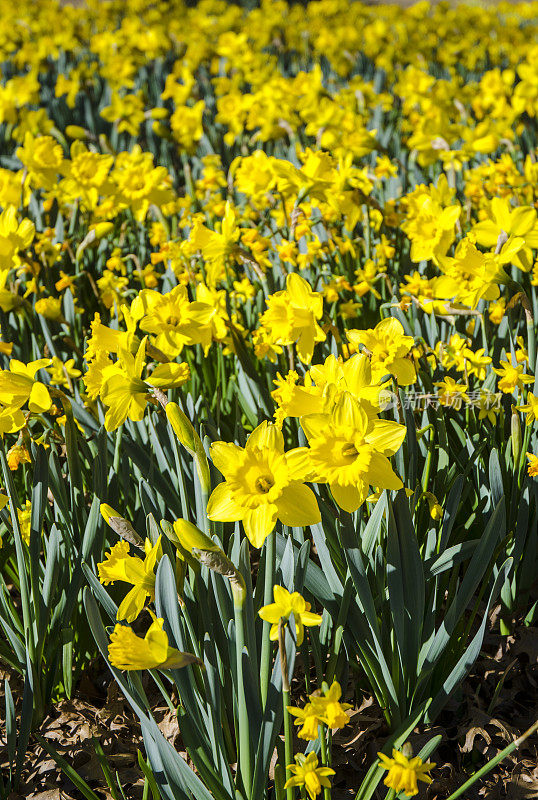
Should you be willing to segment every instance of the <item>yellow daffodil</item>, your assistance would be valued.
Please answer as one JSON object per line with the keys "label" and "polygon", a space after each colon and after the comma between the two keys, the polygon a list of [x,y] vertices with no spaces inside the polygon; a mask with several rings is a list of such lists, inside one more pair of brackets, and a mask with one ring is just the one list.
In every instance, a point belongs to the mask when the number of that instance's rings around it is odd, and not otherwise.
{"label": "yellow daffodil", "polygon": [[72,379],[76,379],[81,376],[82,372],[74,367],[75,362],[73,358],[65,360],[65,362],[56,356],[54,356],[51,361],[50,366],[46,368],[51,377],[51,384],[65,387],[69,387]]}
{"label": "yellow daffodil", "polygon": [[531,453],[526,453],[528,460],[528,472],[529,476],[538,476],[538,456]]}
{"label": "yellow daffodil", "polygon": [[105,417],[105,427],[107,431],[112,431],[119,427],[127,418],[137,421],[142,420],[146,407],[149,387],[141,378],[145,363],[146,338],[141,343],[135,356],[125,350],[120,352],[118,362],[112,369],[104,380],[101,390],[101,399],[108,408]]}
{"label": "yellow daffodil", "polygon": [[485,380],[487,373],[487,368],[492,361],[491,357],[484,355],[485,351],[483,347],[473,352],[469,347],[464,348],[463,354],[465,361],[465,367],[469,375],[475,375],[479,381]]}
{"label": "yellow daffodil", "polygon": [[323,313],[323,295],[318,292],[314,292],[308,282],[296,273],[289,273],[286,280],[286,289],[275,293],[267,298],[268,307],[261,318],[261,326],[270,340],[278,345],[287,345],[296,344],[299,357],[304,363],[310,363],[315,344],[325,340],[326,336],[318,323]]}
{"label": "yellow daffodil", "polygon": [[169,646],[168,636],[163,629],[163,619],[154,617],[153,621],[144,638],[137,636],[129,627],[119,624],[115,626],[108,649],[109,660],[112,666],[122,670],[165,669],[178,669],[194,663],[198,663],[198,659],[194,655],[182,652]]}
{"label": "yellow daffodil", "polygon": [[225,481],[216,487],[209,498],[207,510],[209,519],[226,522],[242,520],[247,537],[255,547],[261,547],[265,539],[274,528],[278,519],[284,524],[296,527],[316,524],[322,518],[313,492],[299,480],[291,477],[288,462],[291,452],[285,454],[283,436],[276,426],[264,421],[250,435],[244,448],[232,443],[216,442],[211,445],[210,454],[214,464],[224,475]]}
{"label": "yellow daffodil", "polygon": [[422,781],[428,784],[432,782],[432,778],[427,773],[435,767],[434,763],[423,763],[420,757],[409,758],[400,751],[393,749],[391,758],[382,753],[378,753],[382,768],[389,771],[384,781],[387,787],[391,788],[396,792],[404,791],[407,797],[412,797],[418,793],[418,786],[417,781]]}
{"label": "yellow daffodil", "polygon": [[476,239],[477,243],[489,248],[495,248],[501,234],[523,238],[524,246],[518,253],[513,262],[524,271],[528,271],[532,265],[532,248],[538,247],[538,223],[536,209],[530,206],[511,207],[510,202],[508,198],[493,197],[487,210],[488,216],[473,226],[472,232]]}
{"label": "yellow daffodil", "polygon": [[499,389],[506,394],[510,394],[514,392],[516,388],[522,390],[525,384],[534,383],[535,379],[533,375],[524,374],[524,364],[518,364],[515,366],[509,362],[501,360],[499,368],[494,368],[494,372],[500,376],[499,384]]}
{"label": "yellow daffodil", "polygon": [[124,318],[127,327],[127,331],[116,330],[102,324],[100,315],[96,313],[90,325],[91,335],[87,342],[87,348],[85,354],[85,358],[87,362],[93,360],[99,353],[116,354],[123,350],[127,351],[135,354],[141,342],[135,334],[136,320],[132,317],[130,313],[124,310]]}
{"label": "yellow daffodil", "polygon": [[290,714],[296,718],[294,724],[301,727],[296,736],[302,739],[311,741],[317,739],[318,735],[318,729],[319,725],[322,721],[319,717],[316,709],[312,703],[307,703],[303,709],[289,706],[286,708]]}
{"label": "yellow daffodil", "polygon": [[538,398],[531,391],[527,395],[527,402],[524,404],[516,406],[519,411],[526,412],[526,424],[529,425],[533,424],[534,422],[538,420]]}
{"label": "yellow daffodil", "polygon": [[374,329],[362,330],[347,330],[347,337],[354,346],[363,345],[371,358],[372,378],[374,382],[380,380],[384,375],[393,374],[399,384],[406,386],[414,383],[416,379],[416,372],[413,362],[407,357],[414,344],[413,337],[405,335],[402,324],[392,316],[377,324]]}
{"label": "yellow daffodil", "polygon": [[319,719],[327,725],[331,729],[338,729],[344,727],[349,721],[349,717],[345,712],[353,706],[347,703],[341,703],[340,700],[342,694],[341,685],[336,681],[333,682],[329,689],[321,695],[310,695],[310,701]]}
{"label": "yellow daffodil", "polygon": [[443,515],[443,510],[436,497],[432,493],[428,492],[423,492],[422,497],[427,501],[431,518],[436,521],[441,519]]}
{"label": "yellow daffodil", "polygon": [[331,729],[338,729],[344,727],[349,721],[349,717],[345,712],[352,707],[349,703],[340,703],[341,693],[341,687],[337,681],[333,681],[332,685],[321,695],[313,694],[309,696],[309,701],[303,709],[288,707],[289,713],[296,717],[295,725],[302,726],[298,733],[299,738],[310,740],[317,738],[319,724],[324,723]]}
{"label": "yellow daffodil", "polygon": [[171,359],[177,358],[185,345],[201,344],[207,349],[211,343],[211,323],[215,310],[213,306],[199,301],[190,302],[186,286],[178,286],[164,294],[154,290],[142,290],[131,306],[133,319],[138,321],[142,330],[155,336],[152,344]]}
{"label": "yellow daffodil", "polygon": [[32,508],[30,500],[26,500],[23,508],[17,508],[17,514],[22,540],[28,545],[30,544],[31,526],[31,518]]}
{"label": "yellow daffodil", "polygon": [[441,175],[436,186],[427,187],[423,185],[416,187],[411,194],[406,196],[405,201],[407,216],[401,226],[411,241],[411,259],[415,262],[432,259],[437,260],[440,256],[444,256],[455,238],[455,226],[461,214],[461,208],[459,204],[449,204],[452,199],[452,193],[447,184],[446,175]]}
{"label": "yellow daffodil", "polygon": [[505,265],[512,263],[524,244],[524,240],[514,236],[504,243],[499,252],[481,253],[469,236],[460,241],[453,257],[440,258],[440,265],[444,275],[435,279],[435,294],[437,298],[450,299],[475,309],[480,299],[496,301],[500,296],[499,284],[510,284],[510,278],[504,269]]}
{"label": "yellow daffodil", "polygon": [[457,410],[461,409],[463,401],[469,402],[469,397],[467,393],[468,385],[459,383],[452,378],[448,376],[442,381],[433,383],[440,390],[438,395],[440,404]]}
{"label": "yellow daffodil", "polygon": [[[0,438],[3,438],[5,433],[13,433],[23,428],[26,424],[26,419],[24,414],[20,409],[14,408],[0,408]],[[1,380],[1,372],[0,374],[0,382]]]}
{"label": "yellow daffodil", "polygon": [[295,787],[304,787],[309,797],[313,800],[321,793],[323,787],[330,788],[330,782],[329,777],[334,775],[335,771],[328,767],[318,767],[318,758],[315,752],[311,752],[307,757],[300,753],[295,757],[296,763],[288,766],[289,771],[294,775],[286,781],[284,788]]}
{"label": "yellow daffodil", "polygon": [[117,125],[118,132],[126,131],[132,135],[137,136],[139,128],[145,117],[144,110],[144,105],[141,93],[120,95],[114,91],[111,98],[111,104],[101,110],[100,114],[104,119]]}
{"label": "yellow daffodil", "polygon": [[323,364],[313,365],[305,375],[303,386],[298,384],[299,376],[297,372],[291,370],[284,379],[279,374],[275,384],[278,388],[271,393],[279,407],[276,415],[278,422],[287,417],[301,417],[314,413],[326,413],[332,410],[336,401],[344,391],[349,391],[360,403],[369,416],[375,416],[382,390],[381,386],[372,380],[372,369],[369,358],[365,354],[359,353],[344,361],[332,355],[328,356]]}
{"label": "yellow daffodil", "polygon": [[18,158],[26,168],[28,173],[28,178],[33,186],[38,186],[48,189],[52,188],[63,164],[63,153],[62,148],[52,136],[34,136],[29,130],[24,137],[24,145],[18,148],[16,153]]}
{"label": "yellow daffodil", "polygon": [[113,546],[103,562],[98,564],[98,571],[100,582],[106,585],[116,581],[121,581],[132,584],[133,587],[124,598],[118,609],[117,619],[132,622],[137,618],[143,609],[148,598],[154,599],[155,587],[155,567],[162,554],[160,536],[155,545],[151,545],[150,539],[146,539],[144,544],[145,558],[129,555],[129,542],[121,540]]}
{"label": "yellow daffodil", "polygon": [[237,242],[240,232],[236,224],[235,215],[231,204],[227,202],[224,217],[221,224],[221,232],[210,230],[200,222],[196,222],[189,238],[196,250],[200,250],[207,264],[207,282],[210,287],[214,287],[219,280],[223,277],[226,261],[237,247]]}
{"label": "yellow daffodil", "polygon": [[9,470],[16,471],[21,463],[31,463],[31,457],[25,445],[17,444],[10,448],[7,454],[7,459]]}
{"label": "yellow daffodil", "polygon": [[329,484],[333,497],[339,506],[349,512],[356,511],[369,494],[369,486],[396,490],[402,488],[402,482],[394,472],[387,457],[394,454],[400,447],[405,436],[405,426],[388,420],[370,419],[355,398],[345,391],[337,401],[331,414],[312,414],[301,419],[301,425],[308,440],[309,447],[299,448],[288,455],[293,475],[300,479]]}
{"label": "yellow daffodil", "polygon": [[163,390],[179,387],[183,385],[189,380],[190,374],[190,367],[184,362],[180,363],[176,363],[158,364],[147,378],[149,384]]}
{"label": "yellow daffodil", "polygon": [[0,270],[8,270],[20,263],[18,256],[19,251],[28,248],[34,239],[35,231],[34,223],[30,219],[25,219],[19,223],[17,219],[17,214],[15,206],[9,205],[4,209],[0,215]]}
{"label": "yellow daffodil", "polygon": [[278,629],[280,620],[286,621],[293,615],[295,622],[297,645],[302,643],[304,636],[304,627],[321,625],[322,617],[310,611],[310,604],[297,592],[290,593],[283,587],[275,585],[273,589],[274,603],[264,606],[259,612],[259,616],[265,621],[271,623],[270,639],[275,642],[278,638]]}
{"label": "yellow daffodil", "polygon": [[21,408],[26,402],[30,411],[36,413],[42,413],[48,411],[52,404],[49,392],[45,384],[35,380],[35,375],[38,370],[49,365],[51,359],[43,358],[26,364],[15,359],[10,359],[9,370],[0,370],[0,402],[8,407]]}

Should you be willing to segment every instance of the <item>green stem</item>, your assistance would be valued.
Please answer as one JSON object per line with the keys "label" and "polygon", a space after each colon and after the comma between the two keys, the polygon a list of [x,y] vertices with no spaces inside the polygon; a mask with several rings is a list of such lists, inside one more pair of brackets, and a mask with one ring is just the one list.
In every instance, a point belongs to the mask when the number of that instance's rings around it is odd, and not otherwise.
{"label": "green stem", "polygon": [[[326,767],[330,766],[328,757],[328,753],[326,735],[326,725],[322,723],[318,725],[318,733],[320,744],[322,766]],[[323,794],[324,800],[331,800],[331,790],[327,787],[323,787]]]}
{"label": "green stem", "polygon": [[[267,700],[271,669],[271,642],[269,638],[271,623],[263,621],[263,629],[260,662],[260,679],[262,707],[265,708]],[[264,606],[271,604],[273,599],[273,593],[275,562],[275,549],[276,535],[274,531],[265,539],[265,564],[264,587]]]}
{"label": "green stem", "polygon": [[245,644],[245,631],[243,607],[244,600],[236,597],[234,604],[236,635],[236,659],[237,681],[238,725],[239,742],[238,753],[238,771],[242,785],[244,797],[250,797],[252,786],[252,772],[249,718],[244,687],[243,664],[243,652]]}
{"label": "green stem", "polygon": [[[293,764],[293,753],[292,728],[290,715],[287,709],[288,705],[290,705],[290,691],[283,691],[284,734],[285,738],[285,773],[286,781],[293,776],[288,767]],[[294,796],[294,791],[293,787],[288,787],[286,790],[286,794],[287,800],[293,800]]]}
{"label": "green stem", "polygon": [[488,341],[486,329],[486,323],[484,313],[482,313],[479,318],[481,327],[482,346],[484,350],[484,355],[487,356],[488,354]]}
{"label": "green stem", "polygon": [[534,325],[534,321],[530,313],[526,313],[527,343],[528,341],[528,362],[530,371],[535,375],[536,363],[536,345]]}
{"label": "green stem", "polygon": [[532,429],[532,425],[526,425],[525,427],[524,440],[519,455],[518,464],[514,466],[516,474],[516,478],[518,483],[518,488],[521,488],[522,482],[523,482],[522,477],[524,474],[524,468],[527,450],[529,446],[530,437]]}
{"label": "green stem", "polygon": [[305,690],[307,695],[310,695],[311,691],[310,680],[310,672],[311,664],[309,642],[309,638],[305,636],[303,642],[301,646],[301,653],[303,661],[304,670],[305,674]]}
{"label": "green stem", "polygon": [[429,435],[428,447],[425,466],[423,474],[422,486],[424,491],[428,491],[428,486],[432,463],[434,448],[435,450],[434,435],[434,430],[432,425]]}
{"label": "green stem", "polygon": [[[280,662],[282,674],[282,691],[283,707],[285,750],[285,773],[286,781],[293,776],[288,766],[293,765],[293,739],[291,719],[288,709],[288,705],[290,705],[290,685],[289,681],[287,657],[285,645],[285,629],[282,618],[279,623],[278,634]],[[294,800],[295,793],[293,787],[287,787],[286,792],[287,800]]]}
{"label": "green stem", "polygon": [[123,424],[118,427],[116,434],[115,447],[113,465],[114,473],[119,473],[119,468],[121,452],[121,447],[123,432]]}

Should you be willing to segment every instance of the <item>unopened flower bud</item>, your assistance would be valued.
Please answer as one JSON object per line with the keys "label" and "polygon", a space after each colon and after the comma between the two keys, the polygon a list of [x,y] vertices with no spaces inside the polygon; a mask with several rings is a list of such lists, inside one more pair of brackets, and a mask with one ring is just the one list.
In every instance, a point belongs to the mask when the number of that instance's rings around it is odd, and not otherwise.
{"label": "unopened flower bud", "polygon": [[84,139],[88,137],[88,131],[82,127],[77,125],[69,125],[65,127],[65,132],[68,137],[72,139]]}

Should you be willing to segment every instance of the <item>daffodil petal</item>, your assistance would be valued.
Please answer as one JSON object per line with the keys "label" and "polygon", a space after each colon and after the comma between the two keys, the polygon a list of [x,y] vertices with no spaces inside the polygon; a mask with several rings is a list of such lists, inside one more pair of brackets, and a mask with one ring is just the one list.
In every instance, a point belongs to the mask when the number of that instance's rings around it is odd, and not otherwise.
{"label": "daffodil petal", "polygon": [[278,517],[282,523],[291,527],[298,527],[315,524],[321,521],[321,516],[315,496],[312,490],[303,484],[297,482],[293,482],[284,488],[276,503],[278,510]]}

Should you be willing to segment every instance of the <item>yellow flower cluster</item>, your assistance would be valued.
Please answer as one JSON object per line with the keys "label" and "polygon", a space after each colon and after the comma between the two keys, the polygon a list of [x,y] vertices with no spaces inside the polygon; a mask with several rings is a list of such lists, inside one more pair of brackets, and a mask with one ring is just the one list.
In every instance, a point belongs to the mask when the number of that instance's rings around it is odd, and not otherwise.
{"label": "yellow flower cluster", "polygon": [[[495,451],[489,482],[507,488],[514,481],[513,501],[538,477],[536,317],[538,315],[538,2],[486,6],[421,1],[405,8],[346,0],[263,0],[257,4],[204,0],[88,0],[82,7],[55,0],[22,0],[5,6],[0,22],[0,438],[6,439],[4,474],[26,492],[39,447],[50,448],[57,484],[79,451],[98,459],[112,487],[97,487],[134,518],[148,512],[133,479],[133,498],[117,497],[133,453],[150,451],[152,470],[174,473],[185,519],[160,522],[166,542],[148,526],[148,538],[139,539],[133,526],[105,503],[101,512],[120,539],[102,551],[98,579],[105,585],[124,583],[108,657],[117,669],[174,669],[197,662],[170,645],[168,624],[159,615],[157,572],[165,552],[172,560],[178,596],[201,564],[226,578],[239,620],[246,579],[229,556],[264,548],[274,560],[275,530],[300,544],[326,528],[330,559],[349,525],[362,532],[372,506],[388,509],[383,493],[406,491],[416,521],[441,528],[449,493],[457,475],[489,472],[481,453]],[[281,574],[255,598],[267,647],[280,631],[293,626],[299,647],[323,619]],[[311,695],[303,708],[292,708],[301,739],[347,724],[347,707],[337,682]],[[311,752],[287,764],[286,787],[314,798],[330,786],[331,763]],[[431,766],[397,751],[379,757],[394,793],[416,794]],[[41,522],[22,492],[8,515],[0,492],[1,523],[33,557]],[[152,620],[144,637],[129,626],[148,610]],[[423,556],[429,561],[435,536],[417,537]],[[191,475],[172,431],[195,463]]]}
{"label": "yellow flower cluster", "polygon": [[[211,520],[242,522],[252,543],[259,546],[278,520],[293,527],[319,522],[316,499],[304,482],[327,484],[338,505],[349,512],[401,483],[388,460],[402,445],[401,390],[424,391],[423,371],[441,406],[456,411],[471,407],[477,424],[497,424],[499,408],[489,401],[495,390],[512,396],[522,412],[533,408],[524,388],[534,382],[535,350],[519,336],[515,351],[505,339],[494,356],[488,342],[514,306],[532,320],[538,241],[538,174],[533,124],[536,81],[533,5],[504,5],[489,9],[421,3],[407,9],[325,0],[302,7],[266,2],[251,11],[212,0],[192,9],[181,2],[92,5],[62,10],[62,30],[52,23],[58,6],[25,1],[2,22],[12,33],[0,46],[13,71],[0,84],[0,120],[10,160],[0,170],[0,309],[9,319],[0,348],[0,432],[24,436],[27,424],[41,414],[40,438],[63,420],[47,386],[79,398],[109,432],[138,421],[170,391],[200,392],[201,360],[219,364],[218,377],[235,387],[236,372],[265,374],[276,428],[257,429],[244,449],[216,442],[211,457],[226,479],[213,493],[208,509]],[[27,323],[46,331],[29,352],[16,344]],[[284,447],[292,418],[299,418],[301,438],[291,450]],[[54,104],[40,75],[51,59]],[[244,423],[255,429],[251,403]]]}

